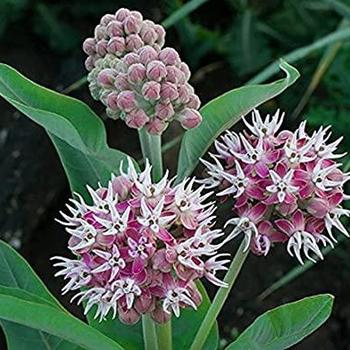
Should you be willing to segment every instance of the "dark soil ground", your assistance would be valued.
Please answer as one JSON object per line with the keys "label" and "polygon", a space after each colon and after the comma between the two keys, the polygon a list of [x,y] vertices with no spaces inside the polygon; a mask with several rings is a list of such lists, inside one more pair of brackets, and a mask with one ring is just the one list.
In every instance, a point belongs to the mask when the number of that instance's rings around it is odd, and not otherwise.
{"label": "dark soil ground", "polygon": [[[67,235],[54,220],[69,195],[67,183],[56,153],[45,132],[33,123],[13,110],[14,109],[0,99],[1,118],[0,123],[0,178],[1,182],[0,199],[1,208],[0,219],[0,237],[19,247],[20,251],[55,295],[59,297],[62,280],[53,278],[54,271],[48,259],[54,255],[64,255],[66,251]],[[247,326],[261,313],[280,304],[314,294],[327,292],[335,295],[335,307],[331,319],[316,333],[293,349],[346,350],[350,349],[350,313],[349,294],[350,286],[349,259],[346,253],[350,247],[349,243],[343,243],[341,248],[329,255],[324,262],[319,264],[296,280],[263,301],[257,301],[257,295],[285,272],[297,264],[283,250],[275,251],[266,258],[250,257],[245,265],[237,283],[219,319],[221,335],[228,340]],[[0,45],[1,61],[10,64],[35,81],[55,89],[60,89],[85,74],[82,62],[83,56],[63,60],[46,48],[40,41],[36,41],[24,31],[14,46],[4,40]],[[204,102],[233,86],[223,66],[213,74],[205,75],[199,74],[195,80],[199,92]],[[118,122],[107,121],[110,144],[128,152],[137,158],[139,156],[136,135]],[[102,108],[91,101],[86,86],[74,95],[83,99],[100,113]],[[165,161],[169,167],[174,168],[174,151],[170,151]],[[69,297],[64,297],[63,302],[75,314],[80,315],[80,311],[68,304]],[[168,140],[175,136],[179,130],[175,127],[165,135]],[[209,291],[212,296],[214,291],[211,287]]]}

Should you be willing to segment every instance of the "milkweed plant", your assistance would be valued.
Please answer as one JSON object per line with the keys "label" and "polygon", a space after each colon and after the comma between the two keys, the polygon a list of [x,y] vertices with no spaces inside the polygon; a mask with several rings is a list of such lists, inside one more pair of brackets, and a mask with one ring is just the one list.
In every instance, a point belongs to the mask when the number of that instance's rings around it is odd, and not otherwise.
{"label": "milkweed plant", "polygon": [[[280,248],[299,262],[323,260],[322,248],[328,246],[333,247],[339,234],[349,236],[342,219],[350,214],[342,205],[350,197],[344,193],[344,184],[350,179],[350,174],[343,171],[339,159],[345,155],[336,151],[342,139],[333,140],[329,125],[311,131],[303,121],[295,130],[283,130],[285,115],[279,109],[272,115],[263,116],[256,107],[281,93],[299,78],[297,70],[284,61],[279,64],[286,77],[264,85],[249,85],[232,90],[200,107],[201,101],[190,83],[191,71],[176,50],[166,46],[164,27],[146,19],[138,12],[123,8],[102,17],[92,36],[82,43],[86,58],[87,79],[92,97],[104,105],[106,116],[137,131],[143,156],[142,167],[130,156],[107,145],[103,122],[84,103],[39,86],[4,64],[0,65],[0,95],[25,115],[45,128],[60,157],[72,190],[72,197],[57,217],[67,240],[66,255],[51,257],[62,287],[62,294],[71,295],[71,302],[84,308],[82,321],[70,314],[48,291],[26,262],[5,243],[1,243],[2,259],[0,294],[0,322],[10,349],[28,348],[33,343],[38,350],[53,346],[58,349],[143,349],[150,350],[191,349],[219,349],[219,333],[216,320],[248,255],[258,255],[263,265],[265,256]],[[310,297],[266,311],[226,349],[286,349],[316,330],[330,316],[333,300],[332,295],[325,294]],[[161,146],[162,135],[173,121],[185,128],[179,152],[177,173],[173,177],[163,166]],[[221,221],[223,225],[216,224],[216,211],[224,202],[232,208]],[[213,300],[209,299],[202,282],[213,285],[217,290]],[[242,117],[244,129],[239,133],[229,129]],[[199,178],[191,175],[199,162],[204,170]]]}

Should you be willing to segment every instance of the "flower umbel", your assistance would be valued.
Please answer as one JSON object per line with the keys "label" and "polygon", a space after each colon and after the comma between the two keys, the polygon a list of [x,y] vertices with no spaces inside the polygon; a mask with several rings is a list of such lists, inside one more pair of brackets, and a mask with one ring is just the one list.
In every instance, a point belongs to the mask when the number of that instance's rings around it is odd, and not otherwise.
{"label": "flower umbel", "polygon": [[303,255],[311,261],[316,257],[324,259],[319,246],[333,245],[336,241],[332,231],[336,229],[348,236],[347,232],[340,220],[341,216],[350,216],[350,211],[341,207],[343,200],[347,198],[343,189],[344,183],[349,180],[350,174],[342,172],[336,160],[345,155],[335,153],[341,139],[328,144],[331,134],[328,128],[321,128],[310,136],[305,131],[305,122],[293,133],[289,131],[278,131],[282,124],[284,115],[277,111],[273,117],[268,116],[263,120],[258,111],[254,109],[252,125],[242,118],[250,132],[239,134],[228,132],[219,140],[215,142],[217,154],[211,154],[212,162],[202,160],[210,176],[202,181],[208,188],[218,187],[221,191],[216,195],[226,198],[233,198],[233,210],[238,216],[228,220],[226,225],[235,225],[229,237],[233,238],[243,233],[246,241],[246,248],[259,255],[267,255],[273,244],[286,242],[288,253],[303,263]]}
{"label": "flower umbel", "polygon": [[68,246],[75,258],[54,257],[56,267],[61,268],[56,276],[64,276],[66,283],[62,292],[79,291],[73,298],[78,300],[78,304],[85,302],[85,314],[94,306],[97,307],[95,317],[104,320],[111,311],[112,317],[119,316],[120,320],[129,324],[137,322],[141,314],[150,313],[156,322],[166,322],[173,312],[178,317],[181,309],[187,307],[197,308],[201,302],[201,296],[195,284],[196,279],[204,277],[217,286],[226,286],[216,275],[218,271],[225,270],[229,259],[220,259],[227,255],[218,253],[218,249],[227,241],[215,243],[224,233],[220,230],[212,229],[215,208],[213,204],[205,202],[209,194],[202,194],[204,185],[194,189],[194,180],[187,179],[174,187],[167,174],[157,183],[151,182],[151,167],[147,161],[144,171],[138,174],[131,160],[129,160],[128,171],[112,177],[107,186],[96,189],[88,188],[93,204],[87,204],[79,194],[67,206],[69,214],[61,213],[65,221],[57,220],[66,226],[66,230],[71,236]]}
{"label": "flower umbel", "polygon": [[150,134],[161,134],[172,120],[178,120],[185,129],[193,128],[199,125],[202,118],[198,111],[200,101],[193,88],[188,82],[190,78],[190,71],[188,66],[181,60],[177,51],[170,47],[163,48],[164,43],[165,31],[163,27],[143,18],[139,12],[120,8],[115,15],[108,14],[102,17],[100,24],[95,28],[95,37],[86,39],[83,46],[84,51],[89,55],[86,62],[86,67],[90,72],[88,76],[89,86],[93,98],[102,102],[106,107],[106,112],[109,117],[114,119],[121,118],[129,127],[138,129],[145,127]]}

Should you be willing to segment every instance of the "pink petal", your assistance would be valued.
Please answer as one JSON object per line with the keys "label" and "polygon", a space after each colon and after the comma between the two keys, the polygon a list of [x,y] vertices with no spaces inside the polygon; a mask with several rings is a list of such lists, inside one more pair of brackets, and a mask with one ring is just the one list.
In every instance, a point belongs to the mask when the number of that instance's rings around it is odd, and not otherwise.
{"label": "pink petal", "polygon": [[343,193],[338,191],[328,197],[328,201],[330,206],[333,208],[334,208],[342,202],[343,198]]}
{"label": "pink petal", "polygon": [[310,201],[308,207],[307,205],[307,210],[309,213],[317,218],[324,218],[328,212],[329,210],[328,203],[326,200],[319,198],[315,198]]}
{"label": "pink petal", "polygon": [[256,223],[261,220],[267,209],[267,207],[265,204],[261,203],[259,203],[252,207],[249,211],[248,216],[252,221]]}
{"label": "pink petal", "polygon": [[261,161],[260,161],[255,164],[255,170],[260,177],[264,178],[268,176],[269,174],[269,169],[265,163]]}
{"label": "pink petal", "polygon": [[273,230],[271,222],[270,222],[266,220],[261,222],[260,222],[258,226],[258,231],[260,234],[269,235],[270,232],[271,234],[272,228]]}
{"label": "pink petal", "polygon": [[268,151],[265,156],[265,157],[268,161],[270,163],[274,163],[278,161],[276,160],[278,160],[280,156],[280,151],[278,150],[274,150],[276,151]]}
{"label": "pink petal", "polygon": [[283,232],[289,236],[291,236],[294,232],[295,231],[293,226],[291,222],[285,219],[279,219],[274,221],[275,225]]}
{"label": "pink petal", "polygon": [[158,238],[164,242],[170,242],[174,239],[172,235],[165,229],[160,227],[159,232],[157,234],[157,238]]}
{"label": "pink petal", "polygon": [[302,210],[296,210],[292,216],[292,223],[294,226],[296,230],[303,230],[305,225],[304,217],[302,212],[300,211]]}

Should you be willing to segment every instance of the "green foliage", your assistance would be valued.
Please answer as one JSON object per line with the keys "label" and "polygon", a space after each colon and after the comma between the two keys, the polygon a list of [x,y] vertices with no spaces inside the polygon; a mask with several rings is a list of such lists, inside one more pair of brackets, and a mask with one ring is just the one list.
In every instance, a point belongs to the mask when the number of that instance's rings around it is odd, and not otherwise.
{"label": "green foliage", "polygon": [[0,3],[0,37],[2,36],[8,24],[17,20],[22,16],[28,4],[28,0],[1,0]]}
{"label": "green foliage", "polygon": [[47,131],[59,154],[68,178],[72,190],[84,195],[87,191],[84,185],[89,184],[96,187],[97,182],[105,183],[110,179],[111,173],[118,173],[121,160],[127,165],[126,154],[111,148],[107,145],[105,128],[100,118],[85,104],[75,99],[60,94],[40,86],[32,82],[7,65],[0,64],[0,95],[28,117],[43,127]]}
{"label": "green foliage", "polygon": [[229,52],[228,58],[234,72],[235,72],[240,76],[253,72],[267,64],[272,59],[271,50],[267,44],[267,40],[264,34],[258,29],[259,23],[255,15],[248,9],[241,15],[237,17],[230,31],[227,41],[227,45]]}
{"label": "green foliage", "polygon": [[253,324],[246,329],[238,338],[238,339],[228,346],[225,350],[239,350],[243,349],[248,350],[279,350],[286,349],[296,344],[320,327],[329,317],[331,313],[333,302],[333,296],[325,294],[306,298],[296,302],[291,303],[278,307],[267,312],[256,319]]}
{"label": "green foliage", "polygon": [[281,93],[298,79],[299,75],[297,70],[285,62],[282,62],[280,67],[286,73],[286,77],[272,83],[263,85],[252,85],[232,90],[218,97],[210,102],[201,109],[201,113],[203,117],[203,121],[199,127],[186,132],[182,140],[179,157],[177,175],[177,181],[180,181],[192,173],[198,163],[200,158],[204,155],[213,142],[224,130],[228,129],[244,115],[256,107]]}

